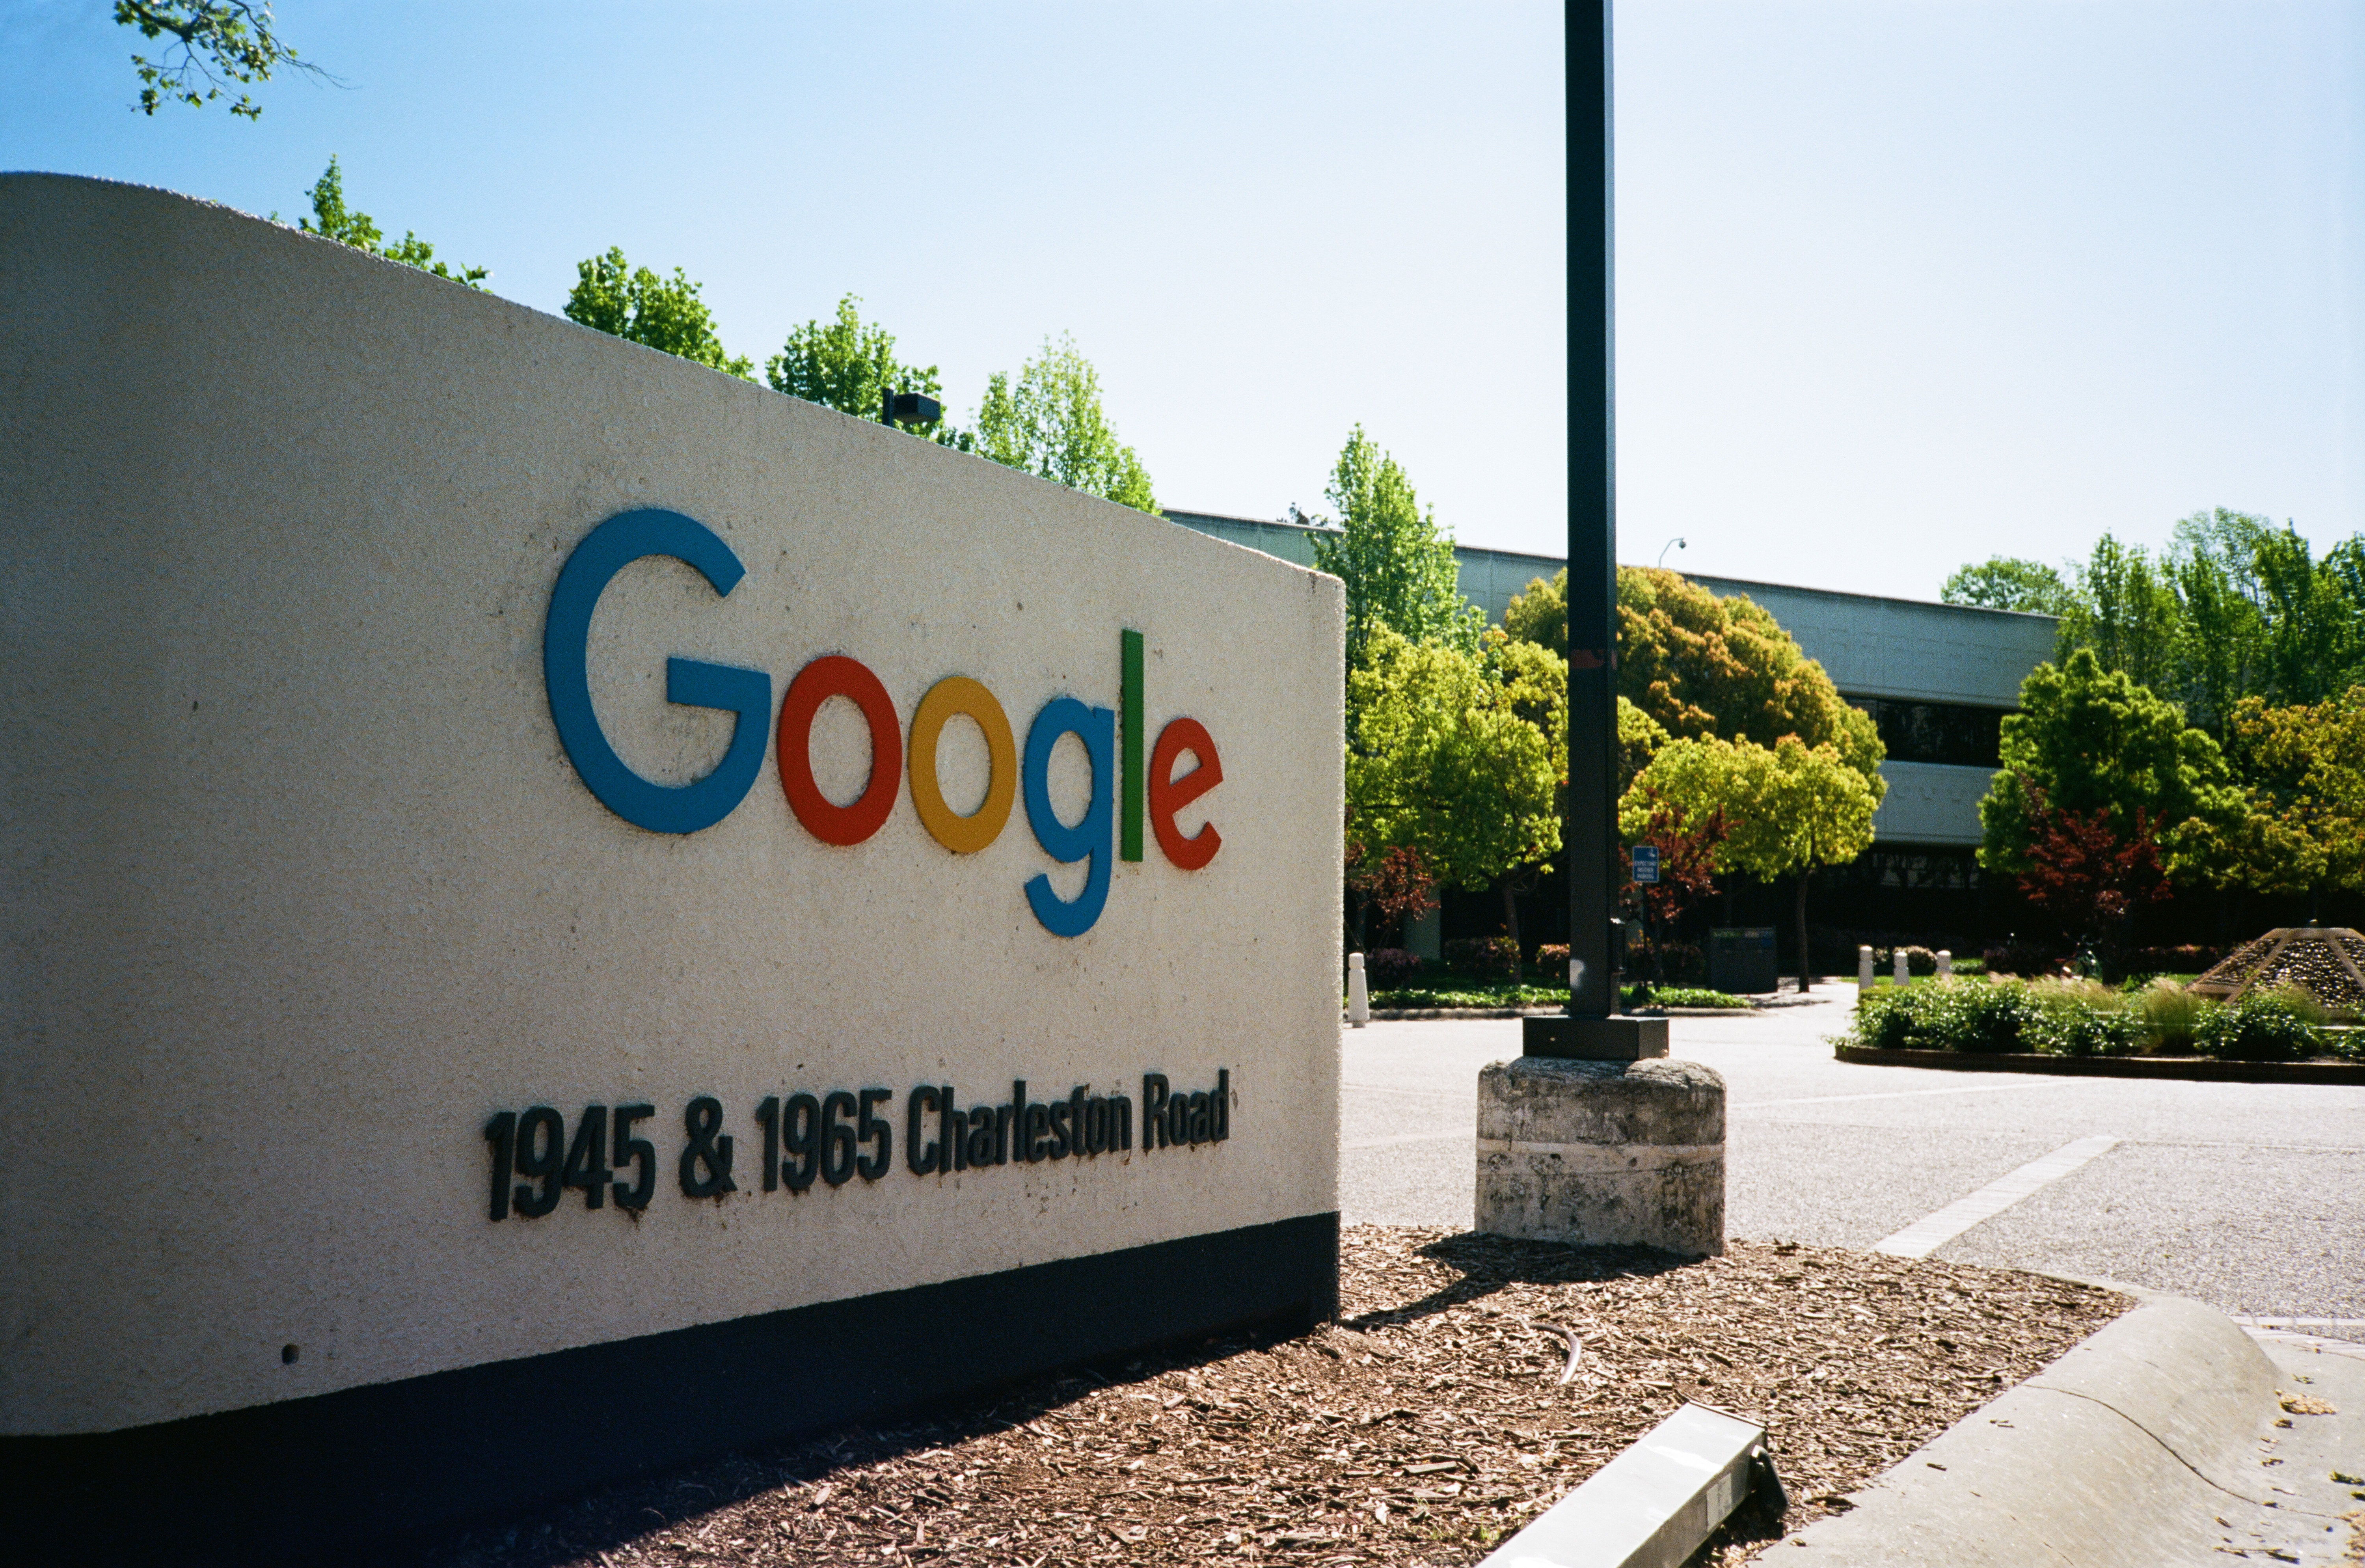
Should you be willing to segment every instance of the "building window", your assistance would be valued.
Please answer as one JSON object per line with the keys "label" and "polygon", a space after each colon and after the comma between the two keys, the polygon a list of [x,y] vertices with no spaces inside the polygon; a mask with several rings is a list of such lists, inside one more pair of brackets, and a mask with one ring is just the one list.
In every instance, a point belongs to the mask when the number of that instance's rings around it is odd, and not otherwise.
{"label": "building window", "polygon": [[1849,699],[1873,718],[1890,761],[1991,767],[2001,767],[2000,726],[2006,711],[1956,704],[1914,702],[1880,699]]}

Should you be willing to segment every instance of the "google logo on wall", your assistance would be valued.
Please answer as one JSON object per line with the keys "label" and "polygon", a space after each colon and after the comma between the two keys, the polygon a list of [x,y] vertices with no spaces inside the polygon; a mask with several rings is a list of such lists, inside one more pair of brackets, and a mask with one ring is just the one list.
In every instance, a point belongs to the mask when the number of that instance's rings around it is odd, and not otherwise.
{"label": "google logo on wall", "polygon": [[[997,840],[1020,796],[1036,841],[1056,863],[1089,860],[1086,886],[1074,900],[1059,899],[1045,873],[1024,885],[1027,903],[1043,927],[1059,936],[1080,936],[1095,924],[1106,901],[1113,857],[1141,861],[1145,816],[1165,858],[1185,871],[1205,868],[1222,844],[1212,823],[1185,836],[1175,815],[1223,780],[1214,740],[1197,720],[1181,716],[1165,724],[1144,763],[1142,634],[1128,629],[1121,633],[1121,713],[1063,695],[1047,700],[1028,726],[1022,761],[1005,710],[983,683],[958,674],[940,678],[922,698],[910,721],[908,755],[911,802],[927,834],[953,854],[974,854]],[[551,597],[543,653],[548,701],[562,745],[587,788],[622,820],[652,832],[689,834],[723,820],[745,800],[763,765],[773,685],[767,672],[678,657],[667,659],[667,700],[734,712],[737,722],[723,759],[705,776],[681,787],[656,784],[632,771],[609,743],[592,709],[587,668],[590,621],[602,592],[623,567],[646,556],[673,556],[701,573],[718,595],[727,597],[745,573],[734,552],[705,525],[668,510],[635,510],[608,519],[582,540],[561,568]],[[891,696],[873,671],[852,656],[832,653],[812,659],[790,682],[777,715],[777,768],[790,811],[813,836],[831,846],[856,846],[876,834],[891,816],[906,768],[904,733]],[[867,723],[872,752],[869,780],[859,798],[842,807],[823,795],[811,769],[811,727],[823,704],[835,696],[851,700]],[[945,801],[937,769],[937,744],[947,722],[966,716],[983,734],[990,758],[983,802],[965,816]],[[1048,765],[1059,740],[1074,734],[1090,758],[1091,802],[1080,822],[1061,822],[1048,796]],[[1178,778],[1173,770],[1187,753],[1196,765]]]}

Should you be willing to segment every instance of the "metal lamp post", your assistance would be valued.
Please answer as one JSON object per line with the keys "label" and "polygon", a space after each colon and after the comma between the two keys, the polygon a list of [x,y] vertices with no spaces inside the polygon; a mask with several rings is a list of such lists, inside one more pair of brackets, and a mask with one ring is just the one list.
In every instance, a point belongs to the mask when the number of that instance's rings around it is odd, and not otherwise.
{"label": "metal lamp post", "polygon": [[1666,1021],[1619,1015],[1617,928],[1616,546],[1613,166],[1611,0],[1568,0],[1565,12],[1569,468],[1568,561],[1569,770],[1563,847],[1569,863],[1571,992],[1567,1014],[1526,1020],[1523,1047],[1527,1055],[1628,1060],[1666,1055]]}

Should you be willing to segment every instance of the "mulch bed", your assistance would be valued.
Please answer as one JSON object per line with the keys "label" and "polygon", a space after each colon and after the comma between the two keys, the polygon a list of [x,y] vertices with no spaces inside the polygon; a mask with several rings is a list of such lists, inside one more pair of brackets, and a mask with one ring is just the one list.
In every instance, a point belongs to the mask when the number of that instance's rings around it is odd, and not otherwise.
{"label": "mulch bed", "polygon": [[1354,1226],[1343,1235],[1342,1320],[1300,1339],[1218,1341],[1033,1383],[922,1418],[737,1457],[592,1495],[505,1528],[443,1540],[420,1561],[456,1568],[790,1563],[1130,1564],[1198,1562],[1470,1564],[1689,1398],[1768,1426],[1792,1506],[1780,1520],[1754,1499],[1693,1561],[1729,1564],[1846,1501],[1844,1495],[2125,1309],[2124,1296],[2023,1273],[1788,1244],[1735,1243],[1727,1257],[1691,1263],[1636,1249],[1574,1249],[1436,1229]]}

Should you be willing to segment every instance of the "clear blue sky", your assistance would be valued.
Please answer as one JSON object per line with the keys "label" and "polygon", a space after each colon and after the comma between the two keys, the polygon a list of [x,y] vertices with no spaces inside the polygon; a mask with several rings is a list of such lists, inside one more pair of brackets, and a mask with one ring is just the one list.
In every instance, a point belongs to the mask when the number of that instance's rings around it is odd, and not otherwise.
{"label": "clear blue sky", "polygon": [[[132,37],[97,0],[0,0],[0,167],[67,171],[158,185],[291,219],[332,151],[356,206],[492,272],[498,293],[555,311],[581,259],[609,246],[703,280],[731,348],[761,358],[849,290],[943,376],[957,412],[1051,332],[1069,330],[1103,372],[1110,411],[1169,506],[1262,516],[1315,507],[1347,427],[1361,420],[1464,542],[1556,554],[1564,530],[1560,11],[1556,5],[923,5],[281,3],[284,32],[346,84],[269,83],[259,125],[185,109],[133,114]],[[1621,552],[1708,572],[1932,598],[1953,566],[1996,552],[2059,558],[2107,530],[2156,543],[2184,512],[2220,503],[2290,520],[2322,543],[2365,528],[2365,5],[2357,0],[1945,3],[1941,0],[1628,1],[1618,22]]]}

